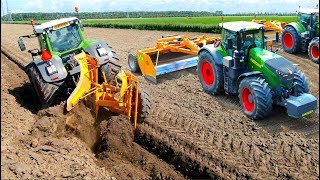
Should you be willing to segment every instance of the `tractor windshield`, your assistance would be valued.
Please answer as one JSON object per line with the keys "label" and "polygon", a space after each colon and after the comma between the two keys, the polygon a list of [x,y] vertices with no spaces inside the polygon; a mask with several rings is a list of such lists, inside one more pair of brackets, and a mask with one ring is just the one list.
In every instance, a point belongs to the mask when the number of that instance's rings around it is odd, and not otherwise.
{"label": "tractor windshield", "polygon": [[79,34],[77,25],[76,24],[72,24],[72,25],[59,29],[55,31],[52,31],[48,34],[49,36],[50,43],[53,50],[53,51],[60,52],[73,49],[79,46],[82,41],[81,40],[80,34]]}
{"label": "tractor windshield", "polygon": [[247,31],[242,34],[243,48],[244,49],[248,49],[251,44],[254,47],[258,47],[263,49],[264,47],[263,31],[261,30],[256,30],[252,31]]}

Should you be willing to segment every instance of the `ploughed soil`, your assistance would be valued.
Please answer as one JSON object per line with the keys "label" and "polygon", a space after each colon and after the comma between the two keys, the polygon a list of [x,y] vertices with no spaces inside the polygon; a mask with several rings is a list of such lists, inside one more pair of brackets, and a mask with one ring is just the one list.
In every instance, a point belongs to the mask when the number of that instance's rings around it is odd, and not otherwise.
{"label": "ploughed soil", "polygon": [[[139,79],[142,86],[149,91],[152,99],[152,111],[148,118],[134,131],[125,117],[115,115],[109,112],[101,112],[99,118],[95,119],[88,102],[83,101],[71,112],[67,113],[63,111],[64,102],[45,110],[39,110],[31,87],[27,77],[21,69],[32,60],[27,52],[20,52],[16,41],[19,36],[31,33],[32,29],[27,25],[8,25],[2,24],[2,52],[12,56],[14,63],[1,54],[1,106],[2,110],[1,119],[2,160],[1,164],[2,178],[41,177],[51,177],[108,178],[115,177],[121,179],[173,178],[178,179],[190,178],[263,179],[318,179],[319,173],[319,109],[313,114],[301,119],[294,119],[287,116],[284,108],[274,107],[273,114],[264,120],[252,121],[242,114],[237,95],[210,96],[203,91],[194,68],[165,75],[158,77],[158,83],[154,84],[146,80],[139,74],[135,74]],[[154,46],[157,38],[170,34],[204,34],[198,33],[191,33],[89,28],[85,28],[85,33],[88,39],[103,39],[110,45],[117,54],[124,69],[129,71],[127,63],[127,53]],[[319,99],[319,65],[311,62],[306,54],[290,55],[280,50],[279,54],[296,63],[309,79],[310,92]],[[35,39],[25,40],[28,49],[36,48],[38,44]],[[214,34],[205,34],[210,36]]]}

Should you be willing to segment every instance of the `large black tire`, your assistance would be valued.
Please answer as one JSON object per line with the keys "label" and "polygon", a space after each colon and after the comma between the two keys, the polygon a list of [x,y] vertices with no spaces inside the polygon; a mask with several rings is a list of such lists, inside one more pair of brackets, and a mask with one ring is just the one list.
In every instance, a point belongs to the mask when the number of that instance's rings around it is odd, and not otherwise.
{"label": "large black tire", "polygon": [[140,69],[136,55],[132,53],[129,53],[128,56],[128,64],[131,71],[131,72],[136,73],[140,72],[141,71]]}
{"label": "large black tire", "polygon": [[39,71],[34,63],[31,63],[33,64],[29,64],[26,68],[26,71],[31,82],[34,88],[33,88],[38,97],[38,99],[42,108],[46,108],[50,106],[55,102],[55,98],[57,94],[57,90],[59,87],[59,86],[44,81]]}
{"label": "large black tire", "polygon": [[301,38],[297,31],[292,27],[290,26],[286,26],[283,31],[282,34],[281,41],[283,50],[288,53],[292,54],[296,53],[300,51]]}
{"label": "large black tire", "polygon": [[114,57],[113,57],[105,64],[104,64],[100,67],[99,74],[99,83],[102,83],[103,81],[103,76],[102,72],[104,72],[108,83],[113,83],[117,74],[121,71],[121,65],[119,65],[119,59]]}
{"label": "large black tire", "polygon": [[249,78],[244,78],[241,82],[239,88],[239,97],[241,106],[244,113],[248,118],[255,120],[262,119],[268,116],[272,111],[272,104],[273,104],[271,91],[266,82],[264,78],[258,77],[247,77]]}
{"label": "large black tire", "polygon": [[299,71],[294,74],[294,82],[297,86],[297,94],[308,93],[309,93],[309,85],[306,77],[304,73],[299,70]]}
{"label": "large black tire", "polygon": [[313,61],[315,63],[319,64],[319,37],[315,37],[317,38],[312,39],[310,43],[309,42],[308,50],[308,54],[312,62]]}
{"label": "large black tire", "polygon": [[[137,119],[138,123],[140,123],[144,122],[145,118],[149,115],[151,108],[151,101],[148,92],[145,90],[139,90],[138,97],[138,110]],[[135,109],[135,105],[133,105],[132,108],[132,113],[133,113]],[[135,98],[135,91],[133,91],[133,101]],[[133,117],[132,115],[132,119],[133,121]]]}
{"label": "large black tire", "polygon": [[224,83],[223,78],[222,65],[217,64],[214,60],[210,52],[206,51],[202,51],[201,53],[200,51],[199,58],[197,68],[197,74],[201,84],[205,92],[212,95],[218,95],[224,93],[224,86],[223,88]]}

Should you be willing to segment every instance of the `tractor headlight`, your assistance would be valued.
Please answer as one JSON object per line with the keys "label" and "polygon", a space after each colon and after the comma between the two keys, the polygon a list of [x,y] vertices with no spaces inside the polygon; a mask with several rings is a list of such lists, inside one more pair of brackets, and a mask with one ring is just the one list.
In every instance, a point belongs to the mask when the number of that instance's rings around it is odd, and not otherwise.
{"label": "tractor headlight", "polygon": [[101,48],[97,48],[98,55],[100,56],[100,57],[108,54],[107,50],[105,48],[99,47]]}

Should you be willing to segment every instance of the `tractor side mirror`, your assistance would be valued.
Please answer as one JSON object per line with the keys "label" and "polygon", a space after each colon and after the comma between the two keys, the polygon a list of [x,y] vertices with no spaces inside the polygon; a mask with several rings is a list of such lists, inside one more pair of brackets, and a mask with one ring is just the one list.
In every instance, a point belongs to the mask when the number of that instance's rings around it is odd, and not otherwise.
{"label": "tractor side mirror", "polygon": [[232,38],[227,38],[227,49],[232,49],[233,47],[233,42]]}
{"label": "tractor side mirror", "polygon": [[27,50],[26,49],[24,42],[22,38],[19,38],[18,43],[21,51]]}

